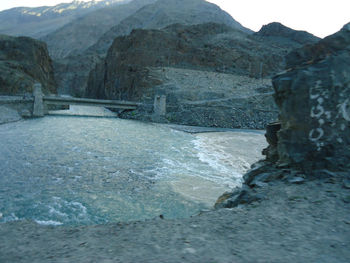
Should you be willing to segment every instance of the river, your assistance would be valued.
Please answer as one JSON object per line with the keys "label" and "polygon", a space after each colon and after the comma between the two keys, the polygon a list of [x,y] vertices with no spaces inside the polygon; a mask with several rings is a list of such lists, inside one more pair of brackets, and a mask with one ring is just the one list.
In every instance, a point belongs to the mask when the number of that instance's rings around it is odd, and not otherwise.
{"label": "river", "polygon": [[87,225],[113,222],[148,219],[162,215],[166,218],[179,218],[188,217],[204,209],[210,209],[222,193],[241,184],[242,174],[249,168],[250,164],[262,158],[261,151],[266,145],[263,133],[258,131],[243,131],[212,133],[191,134],[175,130],[163,125],[111,118],[64,116],[50,116],[43,118],[35,119],[0,125],[0,222],[19,220],[33,220],[40,224],[49,225]]}

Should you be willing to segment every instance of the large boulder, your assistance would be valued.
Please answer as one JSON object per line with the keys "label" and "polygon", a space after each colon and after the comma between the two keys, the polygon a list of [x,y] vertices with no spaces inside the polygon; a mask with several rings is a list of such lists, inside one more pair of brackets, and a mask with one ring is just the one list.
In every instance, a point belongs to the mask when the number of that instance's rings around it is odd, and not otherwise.
{"label": "large boulder", "polygon": [[40,82],[42,85],[44,93],[56,93],[56,85],[54,77],[51,58],[49,56],[47,48],[45,43],[26,37],[12,37],[4,35],[0,35],[0,94],[8,95],[23,94],[27,92],[31,93],[34,83]]}
{"label": "large boulder", "polygon": [[307,45],[290,53],[286,62],[288,70],[274,77],[273,84],[275,91],[275,99],[280,111],[281,129],[278,133],[278,143],[277,147],[279,158],[279,163],[287,163],[306,170],[326,168],[331,169],[344,169],[350,167],[350,48],[350,22],[339,32],[324,39],[313,45]]}

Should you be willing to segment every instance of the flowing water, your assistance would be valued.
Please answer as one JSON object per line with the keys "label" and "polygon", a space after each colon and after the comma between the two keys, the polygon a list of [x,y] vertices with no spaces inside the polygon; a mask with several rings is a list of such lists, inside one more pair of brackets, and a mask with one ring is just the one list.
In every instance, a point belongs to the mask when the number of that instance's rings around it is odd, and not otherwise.
{"label": "flowing water", "polygon": [[146,219],[162,215],[167,218],[188,217],[202,210],[212,207],[217,197],[227,190],[241,184],[241,175],[250,165],[261,157],[260,153],[266,142],[261,132],[236,132],[199,134],[195,135],[173,130],[163,125],[108,118],[50,116],[44,118],[18,122],[0,126],[0,222],[29,219],[41,224],[59,225],[64,224],[98,224],[102,223]]}

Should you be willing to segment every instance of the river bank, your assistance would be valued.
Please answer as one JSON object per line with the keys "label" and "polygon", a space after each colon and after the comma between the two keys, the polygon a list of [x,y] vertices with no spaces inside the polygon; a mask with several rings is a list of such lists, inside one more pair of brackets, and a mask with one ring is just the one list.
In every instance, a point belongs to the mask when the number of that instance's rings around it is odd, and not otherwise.
{"label": "river bank", "polygon": [[258,191],[264,196],[262,201],[229,209],[222,209],[203,213],[188,219],[171,220],[158,218],[151,220],[90,226],[69,227],[65,226],[41,226],[33,222],[12,222],[0,225],[0,262],[172,262],[309,262],[350,262],[350,220],[349,216],[350,202],[350,189],[346,188],[341,180],[336,179],[332,182],[319,180],[306,182],[300,185],[276,182]]}

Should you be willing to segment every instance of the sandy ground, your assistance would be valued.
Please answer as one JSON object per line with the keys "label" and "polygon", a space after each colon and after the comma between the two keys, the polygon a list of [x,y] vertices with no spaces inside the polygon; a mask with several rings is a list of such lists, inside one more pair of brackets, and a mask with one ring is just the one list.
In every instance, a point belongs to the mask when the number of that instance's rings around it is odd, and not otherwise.
{"label": "sandy ground", "polygon": [[0,225],[0,262],[206,262],[210,263],[221,262],[350,262],[350,190],[346,188],[340,180],[327,181],[311,181],[298,186],[279,182],[258,191],[265,197],[261,202],[234,208],[206,212],[188,219],[172,220],[158,218],[147,221],[90,226],[70,227],[41,226],[31,222],[13,222]]}
{"label": "sandy ground", "polygon": [[[230,190],[234,187],[241,186],[242,180],[242,175],[245,174],[252,164],[263,158],[262,150],[268,146],[262,131],[246,130],[241,130],[225,129],[228,131],[222,132],[224,129],[187,126],[175,125],[169,127],[188,132],[195,133],[196,140],[195,144],[198,151],[198,156],[201,161],[212,167],[217,171],[221,171],[223,178],[219,182],[210,180],[210,177],[184,176],[179,174],[176,180],[169,182],[173,191],[182,195],[187,199],[207,204],[211,208],[220,196],[225,192]],[[227,177],[224,181],[225,176],[232,176],[236,178],[235,182],[231,177]],[[169,181],[164,183],[168,185]]]}

